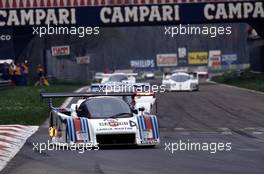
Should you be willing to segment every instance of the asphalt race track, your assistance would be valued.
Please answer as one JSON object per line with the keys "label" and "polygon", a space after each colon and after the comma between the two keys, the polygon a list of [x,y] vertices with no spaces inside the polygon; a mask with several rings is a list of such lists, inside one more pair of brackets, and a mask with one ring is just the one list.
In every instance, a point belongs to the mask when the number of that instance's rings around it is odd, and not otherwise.
{"label": "asphalt race track", "polygon": [[[6,174],[37,174],[52,173],[75,174],[79,173],[94,174],[206,174],[263,174],[264,168],[264,95],[243,90],[232,88],[217,84],[207,83],[201,84],[199,92],[188,92],[166,93],[158,94],[158,118],[159,118],[162,141],[161,146],[154,149],[148,148],[120,148],[104,149],[97,151],[86,151],[82,154],[77,151],[47,151],[40,153],[36,150],[33,151],[33,143],[46,142],[48,138],[47,133],[47,126],[43,125],[37,133],[30,138],[22,149],[17,155],[1,173]],[[207,143],[220,142],[225,143],[230,142],[232,149],[228,151],[218,151],[214,154],[209,151],[191,151],[169,150],[166,145],[180,142],[178,141],[187,142]]]}

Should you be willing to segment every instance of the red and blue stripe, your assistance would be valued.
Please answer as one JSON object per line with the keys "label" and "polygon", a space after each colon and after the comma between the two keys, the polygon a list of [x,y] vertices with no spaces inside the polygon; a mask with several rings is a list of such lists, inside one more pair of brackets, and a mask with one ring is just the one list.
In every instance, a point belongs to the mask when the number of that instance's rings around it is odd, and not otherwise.
{"label": "red and blue stripe", "polygon": [[74,118],[71,117],[67,118],[67,132],[69,139],[73,142],[78,142],[76,132],[78,131],[85,134],[84,142],[88,143],[89,142],[91,141],[90,134],[88,119],[86,118],[81,117],[79,118]]}
{"label": "red and blue stripe", "polygon": [[146,139],[143,134],[144,131],[147,130],[152,130],[153,138],[154,139],[158,139],[159,137],[159,131],[157,117],[153,115],[149,115],[145,116],[138,116],[137,119],[139,128],[140,138],[142,139]]}

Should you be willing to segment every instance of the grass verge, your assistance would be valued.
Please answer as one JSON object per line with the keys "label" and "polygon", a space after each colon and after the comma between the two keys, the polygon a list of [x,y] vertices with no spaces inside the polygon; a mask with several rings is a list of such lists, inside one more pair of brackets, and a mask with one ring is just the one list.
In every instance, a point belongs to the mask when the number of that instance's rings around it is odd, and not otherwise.
{"label": "grass verge", "polygon": [[[33,125],[37,125],[41,124],[45,121],[49,114],[48,103],[44,102],[40,97],[40,92],[71,92],[85,85],[84,83],[70,82],[71,81],[63,82],[54,82],[48,87],[34,87],[30,86],[24,87],[14,87],[10,88],[0,89],[0,124],[14,124]],[[54,105],[59,106],[66,99],[54,99]]]}
{"label": "grass verge", "polygon": [[212,81],[219,82],[217,83],[222,83],[226,84],[243,88],[250,89],[258,91],[264,92],[264,75],[262,74],[255,74],[248,71],[242,72],[243,73],[238,73],[234,71],[229,71],[231,72],[227,72],[220,76],[216,76],[212,78]]}

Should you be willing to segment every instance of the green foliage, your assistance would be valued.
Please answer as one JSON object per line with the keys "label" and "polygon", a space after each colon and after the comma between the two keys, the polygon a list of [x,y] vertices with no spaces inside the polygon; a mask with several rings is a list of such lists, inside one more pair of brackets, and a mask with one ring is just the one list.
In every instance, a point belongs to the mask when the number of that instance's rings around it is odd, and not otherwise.
{"label": "green foliage", "polygon": [[[15,124],[34,125],[38,125],[44,122],[48,116],[49,112],[48,104],[42,101],[40,97],[40,92],[71,92],[84,85],[76,82],[71,84],[70,82],[66,83],[58,82],[60,83],[53,83],[48,87],[34,87],[30,86],[26,87],[15,87],[7,89],[0,89],[0,124]],[[64,99],[59,99],[54,101],[54,105],[58,106],[62,103]]]}
{"label": "green foliage", "polygon": [[217,83],[222,83],[226,84],[240,87],[244,88],[251,89],[264,92],[264,75],[262,74],[255,74],[249,71],[250,70],[246,70],[242,72],[234,71],[229,71],[220,76],[216,76],[212,78],[212,81],[219,82]]}

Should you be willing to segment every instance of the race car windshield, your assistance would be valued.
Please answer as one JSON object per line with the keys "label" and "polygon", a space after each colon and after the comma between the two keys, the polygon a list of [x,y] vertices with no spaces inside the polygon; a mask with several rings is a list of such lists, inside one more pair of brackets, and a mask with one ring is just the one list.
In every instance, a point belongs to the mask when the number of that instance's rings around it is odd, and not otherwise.
{"label": "race car windshield", "polygon": [[121,82],[125,80],[129,80],[128,79],[126,75],[112,75],[111,77],[110,75],[109,81],[112,82]]}
{"label": "race car windshield", "polygon": [[186,75],[175,75],[171,77],[172,80],[176,82],[184,82],[190,79],[190,76]]}
{"label": "race car windshield", "polygon": [[85,107],[85,111],[86,109],[88,111],[91,118],[107,118],[112,117],[112,118],[116,116],[117,117],[131,117],[132,115],[131,110],[129,106],[126,102],[121,99],[117,98],[96,98],[88,100],[84,103],[85,104],[79,107]]}

